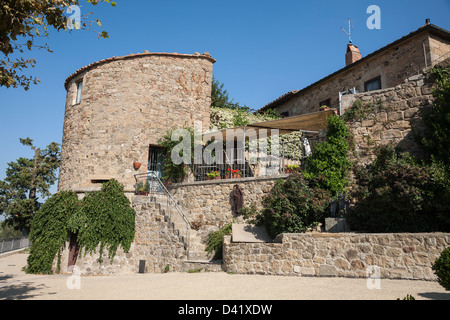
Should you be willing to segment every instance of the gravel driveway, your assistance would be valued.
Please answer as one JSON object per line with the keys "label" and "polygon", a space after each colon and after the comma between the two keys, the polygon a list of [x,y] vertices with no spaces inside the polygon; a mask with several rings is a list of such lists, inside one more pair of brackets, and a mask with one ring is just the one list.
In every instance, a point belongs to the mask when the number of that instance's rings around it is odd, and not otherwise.
{"label": "gravel driveway", "polygon": [[27,254],[19,253],[0,258],[0,300],[6,299],[61,300],[102,300],[106,299],[137,300],[290,300],[390,300],[403,299],[407,294],[411,295],[417,300],[431,299],[450,300],[450,294],[436,282],[422,281],[392,280],[380,279],[380,289],[368,289],[366,279],[292,277],[278,276],[244,275],[221,273],[186,273],[142,274],[107,276],[84,276],[76,277],[68,275],[29,275],[22,272],[22,267],[26,265]]}

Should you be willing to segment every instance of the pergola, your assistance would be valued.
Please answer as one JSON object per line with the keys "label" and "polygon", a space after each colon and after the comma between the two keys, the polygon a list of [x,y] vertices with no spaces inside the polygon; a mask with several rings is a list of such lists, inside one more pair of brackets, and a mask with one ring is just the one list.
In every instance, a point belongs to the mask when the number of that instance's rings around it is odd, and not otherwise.
{"label": "pergola", "polygon": [[226,140],[228,134],[230,134],[235,138],[240,138],[244,140],[248,137],[247,133],[251,130],[257,134],[257,137],[261,137],[260,133],[262,133],[264,137],[269,137],[273,130],[278,130],[278,135],[290,134],[290,133],[299,131],[313,133],[317,133],[327,127],[327,118],[335,113],[333,110],[324,111],[306,114],[268,121],[258,123],[254,123],[233,128],[219,130],[208,132],[203,135],[205,141],[211,140],[213,137],[217,137],[220,133],[224,141]]}

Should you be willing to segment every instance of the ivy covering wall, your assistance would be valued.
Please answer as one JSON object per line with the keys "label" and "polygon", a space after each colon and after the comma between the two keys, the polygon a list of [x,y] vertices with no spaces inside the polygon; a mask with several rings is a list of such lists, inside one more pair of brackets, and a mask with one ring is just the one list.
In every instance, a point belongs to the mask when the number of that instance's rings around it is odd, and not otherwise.
{"label": "ivy covering wall", "polygon": [[[256,113],[252,113],[245,109],[235,109],[211,107],[210,112],[210,126],[211,130],[218,130],[237,127],[250,124],[274,120],[280,118],[274,110],[269,110],[263,114]],[[289,158],[298,159],[302,156],[302,146],[299,141],[302,137],[302,132],[293,132],[292,134],[280,135],[279,141],[280,145],[284,142],[286,147],[285,156]],[[267,138],[267,143],[270,147],[271,138]],[[281,145],[279,152],[282,153]]]}
{"label": "ivy covering wall", "polygon": [[56,272],[60,271],[61,253],[69,239],[70,234],[76,235],[78,244],[86,253],[95,252],[99,247],[99,262],[102,263],[102,254],[104,249],[108,249],[108,256],[112,262],[119,245],[123,248],[125,252],[129,251],[135,232],[135,212],[123,191],[123,185],[113,179],[103,184],[102,190],[89,193],[82,201],[78,200],[76,193],[72,191],[60,191],[48,199],[41,208],[33,220],[30,235],[32,245],[27,262],[26,272],[34,274],[53,274],[53,263],[56,257]]}

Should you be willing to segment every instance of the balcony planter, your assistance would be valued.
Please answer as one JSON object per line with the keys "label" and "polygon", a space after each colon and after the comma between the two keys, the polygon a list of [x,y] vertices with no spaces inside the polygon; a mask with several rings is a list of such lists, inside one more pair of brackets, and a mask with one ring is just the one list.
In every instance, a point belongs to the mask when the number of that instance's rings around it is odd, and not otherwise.
{"label": "balcony planter", "polygon": [[220,173],[217,171],[213,171],[209,173],[206,176],[207,180],[218,180],[222,177],[220,177]]}
{"label": "balcony planter", "polygon": [[242,176],[242,172],[238,169],[234,169],[236,170],[232,170],[233,177],[234,179],[239,178],[243,177]]}

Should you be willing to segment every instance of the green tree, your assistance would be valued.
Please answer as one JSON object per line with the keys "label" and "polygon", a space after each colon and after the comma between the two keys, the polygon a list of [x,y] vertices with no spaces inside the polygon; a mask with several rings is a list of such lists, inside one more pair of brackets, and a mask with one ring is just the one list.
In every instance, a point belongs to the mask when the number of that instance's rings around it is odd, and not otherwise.
{"label": "green tree", "polygon": [[2,222],[1,224],[0,222],[0,240],[3,239],[19,238],[23,235],[22,234],[20,231],[16,230],[11,226],[7,225],[7,224]]}
{"label": "green tree", "polygon": [[[80,19],[79,23],[73,23],[74,21],[67,19],[65,13],[70,6],[79,6],[79,0],[2,0],[0,3],[0,51],[4,56],[0,61],[0,86],[15,87],[21,86],[27,91],[31,83],[37,84],[40,81],[36,78],[22,74],[23,70],[30,66],[34,67],[36,63],[35,58],[25,59],[22,55],[25,49],[31,51],[33,48],[44,49],[51,52],[47,43],[44,44],[37,40],[44,37],[48,38],[50,29],[52,28],[57,31],[70,29],[69,27],[85,30],[94,23],[101,27],[101,20],[89,21],[87,17],[92,13],[80,15]],[[94,6],[100,2],[107,2],[115,7],[115,2],[108,0],[86,0]],[[107,38],[108,34],[104,31],[100,32],[89,30],[96,32],[99,37]]]}
{"label": "green tree", "polygon": [[229,95],[226,89],[224,89],[224,84],[219,82],[215,77],[213,77],[211,93],[211,107],[234,109],[240,108],[239,107],[239,103],[238,103],[233,102],[233,100],[229,98]]}
{"label": "green tree", "polygon": [[50,188],[57,180],[56,172],[59,167],[60,161],[60,154],[59,145],[53,142],[42,150],[33,145],[33,140],[27,138],[19,140],[22,144],[31,148],[34,152],[34,158],[26,158],[20,157],[17,161],[8,163],[8,167],[6,171],[6,179],[0,181],[0,212],[6,215],[6,223],[19,230],[29,230],[34,215],[41,205],[38,200],[38,196],[45,198],[51,195]]}

